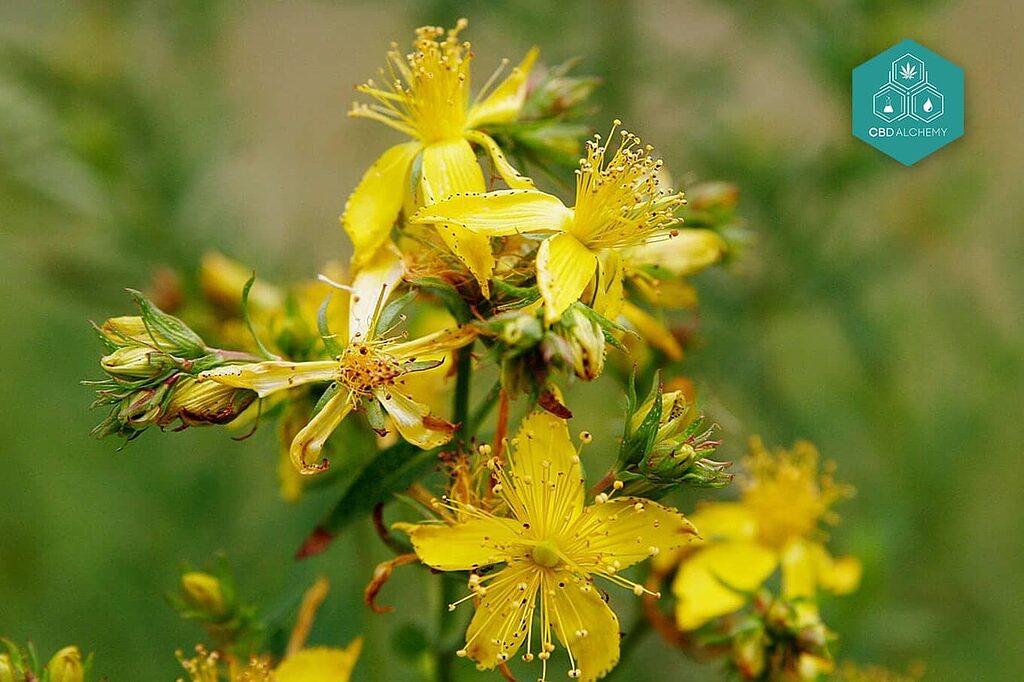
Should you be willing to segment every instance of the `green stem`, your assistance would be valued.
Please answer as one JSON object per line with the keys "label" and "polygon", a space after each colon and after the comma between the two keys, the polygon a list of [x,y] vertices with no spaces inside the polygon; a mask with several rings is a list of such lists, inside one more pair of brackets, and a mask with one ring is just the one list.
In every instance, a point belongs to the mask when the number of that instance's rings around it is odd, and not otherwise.
{"label": "green stem", "polygon": [[[437,682],[452,682],[454,678],[454,669],[455,653],[448,641],[457,622],[455,617],[448,611],[447,605],[457,600],[458,583],[443,574],[437,578],[439,586],[440,603],[437,639],[435,646],[435,674]],[[469,423],[469,408],[472,371],[472,345],[457,350],[456,363],[456,380],[453,409],[453,420],[460,425],[460,441],[468,442],[476,425]]]}

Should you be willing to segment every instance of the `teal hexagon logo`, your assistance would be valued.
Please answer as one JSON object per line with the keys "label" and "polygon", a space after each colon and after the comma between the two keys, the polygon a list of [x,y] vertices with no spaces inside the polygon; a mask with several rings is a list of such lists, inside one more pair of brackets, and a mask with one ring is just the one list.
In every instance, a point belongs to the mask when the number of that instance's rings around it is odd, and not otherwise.
{"label": "teal hexagon logo", "polygon": [[964,127],[964,78],[962,69],[938,54],[907,38],[854,69],[852,80],[852,129],[855,136],[905,165],[911,165],[962,136]]}

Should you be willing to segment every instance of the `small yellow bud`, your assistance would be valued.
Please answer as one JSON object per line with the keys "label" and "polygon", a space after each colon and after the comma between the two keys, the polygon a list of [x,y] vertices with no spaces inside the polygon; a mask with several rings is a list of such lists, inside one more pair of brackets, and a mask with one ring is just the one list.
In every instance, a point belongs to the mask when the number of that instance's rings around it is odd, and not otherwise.
{"label": "small yellow bud", "polygon": [[50,660],[47,666],[50,682],[82,682],[84,678],[84,670],[80,652],[77,646],[68,646],[57,652]]}
{"label": "small yellow bud", "polygon": [[202,572],[187,572],[181,576],[182,588],[185,598],[191,606],[212,616],[220,616],[225,613],[226,607],[219,579],[209,574]]}
{"label": "small yellow bud", "polygon": [[16,682],[16,679],[13,664],[8,654],[0,654],[0,682]]}

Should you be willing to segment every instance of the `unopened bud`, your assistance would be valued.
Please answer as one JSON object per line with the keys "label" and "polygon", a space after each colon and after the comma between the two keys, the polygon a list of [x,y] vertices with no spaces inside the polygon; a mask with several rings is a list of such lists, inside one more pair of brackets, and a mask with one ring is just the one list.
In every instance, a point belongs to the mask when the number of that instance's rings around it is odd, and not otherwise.
{"label": "unopened bud", "polygon": [[68,646],[57,652],[50,660],[47,667],[50,682],[82,682],[84,678],[84,669],[80,652],[77,646]]}
{"label": "unopened bud", "polygon": [[220,580],[214,576],[203,572],[193,571],[185,573],[181,576],[181,582],[183,595],[188,604],[197,610],[215,618],[223,616],[227,609],[221,587]]}
{"label": "unopened bud", "polygon": [[206,424],[226,424],[238,416],[256,399],[257,395],[253,390],[237,388],[211,381],[200,382],[191,376],[182,376],[176,383],[166,410],[164,419],[167,424],[180,419],[181,423],[190,426]]}
{"label": "unopened bud", "polygon": [[14,665],[9,655],[5,653],[0,653],[0,682],[17,682],[15,675]]}
{"label": "unopened bud", "polygon": [[143,346],[125,346],[101,358],[101,367],[111,376],[128,380],[133,379],[144,379],[158,376],[173,368],[176,364],[174,358],[164,352]]}
{"label": "unopened bud", "polygon": [[765,669],[766,662],[765,647],[767,642],[764,632],[759,629],[738,634],[733,641],[733,661],[742,677],[746,679],[759,679]]}

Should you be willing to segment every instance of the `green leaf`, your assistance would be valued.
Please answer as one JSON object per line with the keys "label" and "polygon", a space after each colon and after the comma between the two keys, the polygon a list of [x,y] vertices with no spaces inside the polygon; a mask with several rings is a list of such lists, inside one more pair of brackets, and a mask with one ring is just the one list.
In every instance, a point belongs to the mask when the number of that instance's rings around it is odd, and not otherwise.
{"label": "green leaf", "polygon": [[[656,437],[662,412],[662,403],[661,399],[662,389],[660,377],[656,372],[650,392],[643,402],[636,403],[635,383],[635,372],[630,381],[630,405],[627,410],[624,433],[618,457],[618,469],[625,469],[638,463],[651,451]],[[634,432],[630,432],[630,423],[637,410],[650,401],[651,407],[638,428]]]}
{"label": "green leaf", "polygon": [[[128,291],[140,309],[142,319],[148,330],[156,347],[165,352],[185,358],[196,358],[206,354],[206,346],[203,340],[181,320],[160,310],[140,292],[129,288]],[[170,348],[166,348],[158,339],[165,339],[170,344]]]}
{"label": "green leaf", "polygon": [[255,282],[256,276],[254,272],[246,283],[243,290],[241,307],[243,319],[249,332],[253,339],[262,357],[268,360],[278,360],[281,359],[267,349],[257,335],[251,320],[248,309],[248,300],[251,289]]}
{"label": "green leaf", "polygon": [[335,334],[332,333],[329,327],[327,316],[328,307],[332,297],[330,292],[325,298],[318,310],[317,318],[318,330],[325,347],[329,355],[333,357],[338,357],[343,352],[343,348],[338,342]]}
{"label": "green leaf", "polygon": [[472,312],[463,296],[449,283],[434,277],[425,277],[411,280],[410,285],[425,290],[438,297],[459,324],[465,324],[471,322],[474,318]]}
{"label": "green leaf", "polygon": [[413,289],[387,304],[383,309],[380,314],[377,325],[378,335],[385,334],[395,326],[400,320],[401,311],[416,297],[417,292]]}

